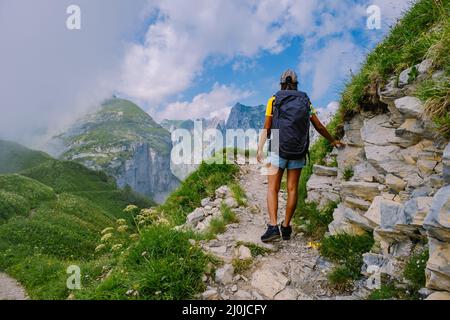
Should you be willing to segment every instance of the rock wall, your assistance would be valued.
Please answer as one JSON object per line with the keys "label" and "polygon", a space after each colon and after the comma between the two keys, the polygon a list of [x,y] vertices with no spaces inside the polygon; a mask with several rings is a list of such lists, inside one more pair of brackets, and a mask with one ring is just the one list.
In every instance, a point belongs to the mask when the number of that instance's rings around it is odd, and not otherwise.
{"label": "rock wall", "polygon": [[329,226],[329,234],[341,233],[360,234],[366,231],[373,232],[376,243],[372,251],[364,255],[363,273],[368,276],[374,273],[379,275],[386,274],[401,281],[404,264],[411,255],[428,247],[430,255],[426,270],[428,294],[434,290],[450,292],[450,144],[434,134],[432,123],[423,119],[423,103],[412,95],[419,81],[430,76],[438,76],[442,73],[429,74],[431,63],[426,60],[415,67],[420,72],[417,81],[409,84],[407,78],[408,70],[403,71],[398,82],[394,79],[379,92],[380,99],[387,105],[387,112],[361,112],[345,124],[345,136],[343,140],[348,146],[340,150],[335,149],[326,159],[328,166],[337,159],[338,168],[314,165],[312,178],[307,182],[308,201],[316,202],[322,207],[331,202],[340,203],[333,214],[334,220]]}
{"label": "rock wall", "polygon": [[172,173],[170,166],[170,156],[161,154],[153,150],[148,143],[144,143],[137,146],[135,151],[132,157],[124,161],[116,175],[118,186],[122,188],[128,185],[135,191],[144,195],[150,195],[156,202],[161,203],[166,199],[167,195],[179,185],[179,182]]}

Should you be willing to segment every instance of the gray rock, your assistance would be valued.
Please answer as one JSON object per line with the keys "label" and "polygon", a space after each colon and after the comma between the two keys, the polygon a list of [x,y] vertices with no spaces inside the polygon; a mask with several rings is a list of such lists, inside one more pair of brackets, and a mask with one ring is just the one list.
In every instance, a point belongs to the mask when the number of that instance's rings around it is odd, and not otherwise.
{"label": "gray rock", "polygon": [[337,176],[338,172],[338,169],[334,167],[329,167],[318,165],[314,164],[316,165],[313,165],[313,173],[319,176]]}
{"label": "gray rock", "polygon": [[210,289],[202,293],[202,299],[205,300],[219,300],[219,295],[217,290],[215,289]]}
{"label": "gray rock", "polygon": [[364,162],[357,164],[353,169],[354,172],[353,179],[357,181],[359,180],[367,182],[379,182],[382,180],[379,174],[375,168],[369,163],[369,162],[365,161]]}
{"label": "gray rock", "polygon": [[423,104],[418,98],[409,96],[408,96],[395,100],[395,105],[399,112],[407,118],[417,118],[421,116],[423,112]]}
{"label": "gray rock", "polygon": [[203,208],[196,208],[194,211],[187,216],[187,223],[195,226],[198,222],[202,221],[205,217],[205,212]]}
{"label": "gray rock", "polygon": [[407,182],[391,174],[389,174],[386,176],[385,183],[391,190],[392,190],[398,193],[399,192],[405,189]]}
{"label": "gray rock", "polygon": [[384,146],[388,146],[394,144],[406,147],[410,146],[414,144],[412,141],[396,136],[396,128],[391,125],[389,115],[385,114],[381,114],[369,119],[364,120],[364,125],[361,130],[361,136],[365,143],[365,145],[369,144],[373,145]]}
{"label": "gray rock", "polygon": [[294,289],[292,288],[286,288],[274,296],[274,300],[297,300],[298,296],[298,292]]}
{"label": "gray rock", "polygon": [[434,197],[417,197],[411,199],[405,203],[405,208],[404,210],[406,218],[406,223],[416,226],[422,226],[424,222],[425,217],[429,212]]}
{"label": "gray rock", "polygon": [[201,206],[203,207],[207,207],[205,206],[209,205],[210,201],[210,198],[206,198],[201,200]]}
{"label": "gray rock", "polygon": [[446,147],[443,153],[443,162],[442,160],[443,166],[443,175],[444,183],[446,184],[450,184],[450,142]]}
{"label": "gray rock", "polygon": [[225,264],[224,266],[216,270],[215,277],[216,282],[225,285],[230,284],[233,280],[234,267],[230,264]]}
{"label": "gray rock", "polygon": [[395,130],[395,134],[400,137],[409,140],[414,144],[418,143],[422,138],[425,130],[424,125],[422,121],[415,118],[410,118],[412,119],[406,119],[405,121],[399,128]]}
{"label": "gray rock", "polygon": [[366,211],[365,217],[377,225],[384,229],[390,229],[394,228],[396,224],[406,224],[406,219],[404,211],[404,206],[400,203],[395,202],[384,198],[379,196],[374,199],[371,206],[367,212]]}
{"label": "gray rock", "polygon": [[345,208],[344,211],[344,218],[349,222],[354,225],[356,225],[367,231],[372,231],[377,225],[371,221],[369,220],[364,216],[356,211],[351,209],[352,208]]}
{"label": "gray rock", "polygon": [[242,290],[238,290],[233,296],[234,299],[237,300],[253,300],[253,297],[251,293],[247,291]]}
{"label": "gray rock", "polygon": [[411,194],[412,199],[413,198],[420,197],[426,197],[431,196],[434,192],[434,190],[430,187],[426,186],[415,189]]}
{"label": "gray rock", "polygon": [[231,191],[228,186],[222,186],[216,190],[215,193],[216,198],[224,199],[225,198],[232,195],[231,192]]}
{"label": "gray rock", "polygon": [[436,290],[450,291],[450,242],[442,242],[433,238],[429,238],[429,252],[430,256],[426,268],[427,288],[431,289]]}
{"label": "gray rock", "polygon": [[426,217],[424,223],[424,227],[428,232],[432,236],[440,240],[450,242],[450,184],[448,186],[441,188],[434,196],[430,211]]}
{"label": "gray rock", "polygon": [[289,282],[289,279],[279,272],[275,270],[261,269],[253,273],[251,282],[252,286],[258,290],[264,295],[270,299],[273,299],[275,295],[281,291],[286,287]]}
{"label": "gray rock", "polygon": [[412,67],[406,69],[400,73],[398,80],[398,84],[401,88],[402,87],[409,84],[410,80],[410,76],[412,69]]}
{"label": "gray rock", "polygon": [[371,204],[371,202],[367,201],[361,199],[348,196],[346,198],[345,196],[344,203],[348,206],[357,209],[364,210],[364,211],[368,210]]}
{"label": "gray rock", "polygon": [[223,202],[224,204],[230,208],[238,208],[239,206],[239,205],[235,198],[231,197],[227,197]]}
{"label": "gray rock", "polygon": [[249,248],[243,245],[240,245],[236,250],[236,255],[238,258],[239,259],[244,260],[253,258],[251,252]]}
{"label": "gray rock", "polygon": [[351,182],[343,182],[341,186],[341,196],[344,197],[348,196],[353,197],[358,197],[367,200],[372,201],[376,196],[380,194],[380,190],[379,188],[381,185],[377,183],[361,182],[349,181]]}
{"label": "gray rock", "polygon": [[438,292],[434,292],[428,296],[425,300],[450,300],[450,293],[448,292],[444,292],[436,291]]}

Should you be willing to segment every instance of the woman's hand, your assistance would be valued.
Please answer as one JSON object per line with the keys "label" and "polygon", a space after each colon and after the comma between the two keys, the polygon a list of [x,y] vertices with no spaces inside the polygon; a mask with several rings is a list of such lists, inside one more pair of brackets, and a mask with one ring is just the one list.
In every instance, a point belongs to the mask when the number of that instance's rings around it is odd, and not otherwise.
{"label": "woman's hand", "polygon": [[259,163],[263,163],[264,158],[263,154],[263,150],[258,149],[257,154],[257,160]]}
{"label": "woman's hand", "polygon": [[340,141],[338,140],[334,140],[332,143],[333,146],[339,149],[344,148],[346,145]]}

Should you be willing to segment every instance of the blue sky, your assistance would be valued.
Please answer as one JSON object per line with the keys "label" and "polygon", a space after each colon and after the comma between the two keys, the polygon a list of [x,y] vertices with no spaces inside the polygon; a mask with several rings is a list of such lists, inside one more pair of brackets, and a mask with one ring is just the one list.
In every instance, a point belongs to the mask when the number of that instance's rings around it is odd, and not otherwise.
{"label": "blue sky", "polygon": [[[296,69],[300,78],[300,87],[309,94],[316,107],[333,109],[350,70],[356,73],[365,56],[388,32],[390,27],[411,4],[410,0],[152,0],[20,0],[0,0],[0,71],[0,102],[0,138],[18,140],[23,142],[42,134],[50,136],[61,131],[78,117],[97,108],[101,101],[114,94],[131,99],[156,119],[181,119],[220,116],[224,119],[235,102],[251,105],[264,104],[271,95],[277,91],[280,74],[287,68]],[[68,30],[66,26],[67,6],[77,4],[81,11],[81,30]],[[372,5],[380,7],[381,29],[369,30],[366,26],[367,8]]]}

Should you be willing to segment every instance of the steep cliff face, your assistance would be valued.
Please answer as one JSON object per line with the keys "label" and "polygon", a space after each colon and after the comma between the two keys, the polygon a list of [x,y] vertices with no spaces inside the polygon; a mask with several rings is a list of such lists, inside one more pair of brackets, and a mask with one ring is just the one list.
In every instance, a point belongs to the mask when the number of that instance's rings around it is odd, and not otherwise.
{"label": "steep cliff face", "polygon": [[343,140],[348,146],[340,150],[335,149],[326,159],[326,165],[337,163],[337,168],[315,165],[313,171],[314,173],[307,184],[308,192],[308,201],[316,202],[323,206],[331,202],[340,203],[333,214],[334,220],[329,226],[329,233],[333,235],[340,233],[359,234],[373,232],[376,244],[372,251],[364,255],[364,264],[362,273],[369,277],[386,275],[403,282],[402,274],[406,261],[414,254],[428,248],[430,257],[427,264],[426,271],[428,294],[434,291],[450,291],[450,146],[449,141],[437,133],[434,124],[423,116],[425,106],[414,94],[419,83],[423,80],[429,78],[445,80],[442,72],[432,72],[431,61],[426,60],[414,67],[417,72],[415,81],[408,81],[406,75],[411,73],[411,68],[401,73],[400,80],[394,79],[379,92],[380,99],[388,108],[361,112],[346,121],[344,125],[345,133]]}
{"label": "steep cliff face", "polygon": [[120,99],[112,99],[104,103],[98,112],[89,115],[80,120],[68,131],[57,137],[58,140],[62,141],[65,148],[60,158],[79,162],[92,169],[103,170],[116,179],[119,187],[124,187],[128,185],[136,192],[152,197],[157,202],[163,201],[168,193],[178,185],[179,181],[172,173],[170,169],[170,151],[172,146],[169,132],[156,123],[153,119],[136,105],[129,101]]}
{"label": "steep cliff face", "polygon": [[232,109],[226,123],[226,129],[241,129],[245,130],[250,129],[255,129],[260,130],[264,125],[265,113],[265,109],[263,105],[257,106],[255,107],[247,106],[237,103]]}

